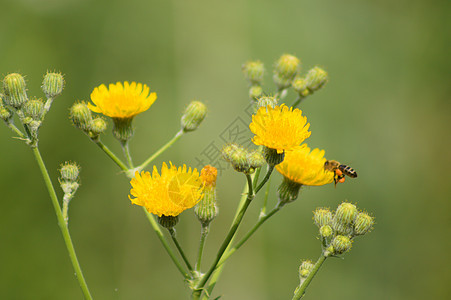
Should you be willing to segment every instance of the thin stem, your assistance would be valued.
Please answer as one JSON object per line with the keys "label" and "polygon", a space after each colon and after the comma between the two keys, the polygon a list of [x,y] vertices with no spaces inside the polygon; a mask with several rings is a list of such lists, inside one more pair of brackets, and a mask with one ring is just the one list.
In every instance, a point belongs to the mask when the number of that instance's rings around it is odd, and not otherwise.
{"label": "thin stem", "polygon": [[216,268],[225,251],[229,245],[237,230],[242,220],[247,209],[252,201],[254,197],[253,189],[252,184],[252,180],[251,176],[246,174],[246,177],[248,185],[248,194],[246,200],[244,204],[240,210],[229,231],[218,252],[215,260],[206,274],[205,274],[193,293],[193,299],[199,299],[201,293],[204,286]]}
{"label": "thin stem", "polygon": [[63,198],[63,204],[62,213],[66,226],[68,223],[68,213],[69,203],[72,198],[73,198],[74,194],[75,193],[67,193],[69,194],[65,194]]}
{"label": "thin stem", "polygon": [[183,134],[185,132],[182,130],[180,130],[173,138],[158,150],[145,161],[138,167],[137,166],[138,171],[143,169],[155,159],[162,153],[175,143]]}
{"label": "thin stem", "polygon": [[270,187],[271,178],[270,178],[266,187],[265,196],[264,195],[264,200],[261,211],[260,215],[259,219],[260,218],[266,214],[266,207],[267,209],[268,199],[269,195]]}
{"label": "thin stem", "polygon": [[253,188],[255,191],[258,182],[259,176],[261,172],[262,167],[261,167],[257,168],[257,169],[253,178]]}
{"label": "thin stem", "polygon": [[63,217],[57,196],[49,175],[41,156],[38,148],[34,147],[32,150],[40,169],[54,207],[60,229],[62,233],[71,262],[76,274],[77,279],[84,295],[85,299],[92,300],[92,297],[90,293],[77,258],[76,254],[70,235],[68,228]]}
{"label": "thin stem", "polygon": [[8,127],[16,133],[19,137],[23,139],[26,138],[25,136],[20,129],[17,128],[11,121],[7,121],[6,123]]}
{"label": "thin stem", "polygon": [[144,211],[152,227],[163,246],[170,257],[184,278],[188,280],[189,276],[178,259],[175,255],[164,237],[163,233],[161,231],[159,226],[152,215],[143,207],[143,211]]}
{"label": "thin stem", "polygon": [[96,139],[90,139],[98,146],[115,162],[123,171],[127,171],[128,169],[126,165],[105,145],[100,141],[100,138]]}
{"label": "thin stem", "polygon": [[234,246],[228,251],[226,253],[222,258],[218,265],[221,265],[236,251],[253,235],[262,224],[281,209],[281,207],[277,206],[276,207],[272,209],[269,213],[269,214],[261,216],[258,221],[248,233]]}
{"label": "thin stem", "polygon": [[[219,278],[222,273],[223,268],[226,264],[220,264],[215,270],[212,276],[207,289],[206,294],[211,295],[212,292]],[[247,182],[243,188],[239,204],[238,204],[236,212],[232,223],[234,223],[237,218],[239,214],[239,213],[246,202],[247,196],[249,191]],[[253,181],[255,181],[255,173],[251,175],[251,180],[253,177]],[[229,248],[231,243],[233,242],[234,238],[232,238],[232,240],[229,245],[229,246],[226,250],[227,252]]]}
{"label": "thin stem", "polygon": [[128,163],[130,169],[132,169],[134,168],[132,159],[129,148],[129,142],[127,141],[123,141],[125,142],[121,142],[121,144],[123,151]]}
{"label": "thin stem", "polygon": [[198,257],[195,268],[196,271],[200,271],[201,269],[201,263],[203,252],[204,247],[206,238],[209,232],[209,225],[205,226],[202,225],[201,230],[200,242],[199,243]]}
{"label": "thin stem", "polygon": [[324,254],[321,254],[321,255],[315,264],[313,269],[310,272],[307,278],[306,278],[295,292],[295,294],[292,299],[293,300],[301,299],[303,296],[307,287],[308,287],[310,283],[320,268],[326,259],[328,257]]}
{"label": "thin stem", "polygon": [[296,108],[300,103],[304,98],[305,100],[305,97],[301,97],[299,94],[296,100],[295,100],[291,106],[294,108]]}
{"label": "thin stem", "polygon": [[263,180],[262,181],[255,190],[255,194],[259,193],[258,192],[265,184],[269,179],[273,170],[274,170],[274,166],[272,166],[270,165],[266,174]]}
{"label": "thin stem", "polygon": [[193,269],[186,256],[176,237],[176,232],[174,228],[168,228],[168,230],[175,245],[179,252],[187,267],[191,274],[193,271]]}

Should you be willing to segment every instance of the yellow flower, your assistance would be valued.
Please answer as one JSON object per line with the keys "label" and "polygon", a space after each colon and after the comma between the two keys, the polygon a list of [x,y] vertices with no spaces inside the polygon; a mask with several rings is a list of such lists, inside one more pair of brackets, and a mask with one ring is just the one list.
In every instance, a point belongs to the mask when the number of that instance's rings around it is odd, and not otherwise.
{"label": "yellow flower", "polygon": [[305,144],[297,147],[292,151],[286,152],[285,157],[282,163],[276,166],[276,168],[283,176],[291,181],[302,185],[317,186],[324,185],[333,182],[335,173],[324,169],[324,164],[326,160],[324,156],[325,151],[317,148],[313,149],[310,153],[310,148]]}
{"label": "yellow flower", "polygon": [[295,147],[300,145],[304,140],[310,136],[311,132],[308,131],[310,125],[307,121],[306,117],[302,115],[302,110],[289,108],[285,104],[273,108],[269,106],[260,108],[255,115],[252,116],[252,123],[249,125],[250,129],[255,135],[252,141],[257,145],[263,145],[269,148],[277,150],[277,153],[283,153],[284,151],[291,150]]}
{"label": "yellow flower", "polygon": [[135,173],[135,177],[131,181],[132,188],[129,193],[136,198],[129,197],[132,203],[146,208],[148,212],[160,216],[176,216],[185,210],[191,208],[199,202],[203,195],[203,184],[197,169],[187,169],[186,165],[178,168],[170,163],[170,167],[163,163],[160,176],[155,165],[152,175],[148,172]]}
{"label": "yellow flower", "polygon": [[89,103],[88,106],[93,112],[101,113],[109,117],[123,119],[132,118],[138,114],[145,111],[153,104],[157,97],[156,93],[149,93],[149,87],[140,83],[132,82],[130,85],[127,81],[123,85],[120,81],[115,84],[110,84],[108,88],[103,84],[95,88],[91,94],[91,99],[94,105]]}

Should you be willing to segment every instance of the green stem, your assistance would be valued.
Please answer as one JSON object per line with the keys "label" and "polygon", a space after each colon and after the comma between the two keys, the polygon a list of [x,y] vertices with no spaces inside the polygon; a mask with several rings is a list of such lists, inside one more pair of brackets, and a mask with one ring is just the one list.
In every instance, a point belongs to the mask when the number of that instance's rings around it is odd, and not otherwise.
{"label": "green stem", "polygon": [[296,108],[305,97],[301,97],[299,94],[296,100],[295,100],[291,106],[294,108]]}
{"label": "green stem", "polygon": [[189,279],[189,276],[178,259],[175,255],[164,237],[163,233],[162,233],[158,224],[155,220],[153,216],[143,207],[143,211],[144,211],[152,227],[163,246],[170,257],[178,269],[185,279]]}
{"label": "green stem", "polygon": [[168,230],[173,241],[180,254],[186,265],[192,275],[193,269],[186,256],[176,237],[176,232],[174,228],[168,228]]}
{"label": "green stem", "polygon": [[253,188],[255,191],[258,182],[259,176],[261,172],[262,167],[261,167],[257,168],[257,169],[253,178]]}
{"label": "green stem", "polygon": [[19,137],[23,139],[26,138],[25,136],[20,129],[19,129],[10,121],[6,121],[7,126],[16,133]]}
{"label": "green stem", "polygon": [[251,176],[246,174],[246,177],[248,185],[248,194],[244,203],[232,225],[216,256],[215,260],[206,274],[202,278],[202,279],[197,286],[196,289],[193,293],[193,299],[199,299],[201,293],[203,288],[217,266],[222,257],[222,256],[229,245],[237,230],[242,220],[247,209],[255,196],[253,192],[252,181]]}
{"label": "green stem", "polygon": [[200,272],[201,268],[201,263],[203,252],[204,247],[206,238],[209,232],[209,225],[205,226],[202,225],[201,230],[201,235],[199,244],[198,257],[195,268],[196,271]]}
{"label": "green stem", "polygon": [[295,294],[292,299],[293,300],[301,299],[303,296],[307,287],[308,287],[310,283],[320,268],[326,259],[328,255],[322,254],[321,255],[315,264],[313,269],[310,272],[307,278],[306,278],[295,292]]}
{"label": "green stem", "polygon": [[[223,268],[226,264],[220,264],[215,270],[212,276],[208,286],[206,294],[211,295],[212,291],[214,288],[219,278],[222,273]],[[232,223],[234,223],[237,218],[239,213],[244,205],[246,201],[249,190],[247,182],[243,188],[241,195],[240,201],[237,207],[237,209]],[[255,174],[254,174],[250,176],[253,178],[254,183],[255,181]],[[232,243],[234,239],[233,237],[231,243]],[[228,247],[226,251],[229,249]]]}
{"label": "green stem", "polygon": [[185,132],[182,130],[180,130],[174,137],[157,151],[139,166],[137,169],[139,171],[143,169],[155,159],[162,153],[175,143],[183,134]]}
{"label": "green stem", "polygon": [[270,178],[267,185],[265,193],[264,200],[261,211],[259,218],[260,218],[266,214],[266,210],[268,202],[269,193],[270,189],[270,186],[271,178]]}
{"label": "green stem", "polygon": [[224,255],[218,265],[221,265],[236,251],[252,236],[263,223],[280,210],[281,207],[277,206],[268,213],[270,214],[265,215],[261,215],[261,216],[258,221],[248,233],[233,247]]}
{"label": "green stem", "polygon": [[273,170],[274,170],[274,166],[270,165],[266,174],[264,178],[257,188],[255,190],[255,194],[259,193],[258,192],[265,184],[269,179],[271,175]]}
{"label": "green stem", "polygon": [[121,144],[123,151],[128,163],[130,169],[132,169],[134,168],[132,159],[129,148],[129,144],[128,140],[123,142],[121,140]]}
{"label": "green stem", "polygon": [[70,235],[68,228],[63,217],[56,193],[47,170],[43,161],[40,153],[38,148],[34,147],[32,150],[40,169],[54,207],[60,229],[62,233],[71,262],[76,274],[77,279],[84,295],[85,299],[92,300],[92,297],[90,293],[77,258],[76,254]]}
{"label": "green stem", "polygon": [[68,193],[70,194],[65,194],[63,198],[63,204],[62,213],[66,226],[68,223],[68,213],[69,203],[72,198],[73,198],[74,194],[75,193]]}
{"label": "green stem", "polygon": [[96,138],[98,139],[91,139],[94,143],[102,149],[123,171],[128,171],[128,169],[126,165],[105,145],[100,141],[100,138]]}

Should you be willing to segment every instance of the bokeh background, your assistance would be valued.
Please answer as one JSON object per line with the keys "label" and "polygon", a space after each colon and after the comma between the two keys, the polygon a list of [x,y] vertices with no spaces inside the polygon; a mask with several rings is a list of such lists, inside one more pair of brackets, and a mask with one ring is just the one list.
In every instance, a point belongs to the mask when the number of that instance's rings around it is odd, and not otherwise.
{"label": "bokeh background", "polygon": [[[329,259],[309,288],[305,299],[447,299],[451,296],[450,239],[450,171],[449,4],[444,1],[339,1],[175,0],[171,1],[111,0],[0,0],[0,74],[19,72],[26,75],[30,95],[43,96],[39,86],[46,69],[64,72],[67,83],[63,93],[55,102],[40,132],[40,147],[55,184],[59,163],[72,159],[82,166],[81,187],[70,206],[70,230],[85,276],[95,299],[188,299],[188,288],[164,251],[141,210],[126,199],[130,186],[124,175],[88,138],[70,124],[67,110],[77,100],[88,100],[92,89],[99,84],[126,80],[147,83],[159,97],[149,111],[135,119],[136,134],[130,146],[136,162],[141,162],[178,132],[181,113],[191,99],[203,100],[208,106],[209,116],[198,130],[185,136],[155,162],[160,167],[163,160],[197,166],[197,159],[211,142],[221,147],[220,135],[238,116],[247,122],[248,88],[240,70],[241,64],[250,59],[261,59],[267,68],[264,90],[269,93],[274,91],[271,75],[273,62],[284,52],[301,57],[304,72],[318,64],[329,72],[330,81],[325,88],[303,102],[302,108],[311,124],[312,135],[308,140],[309,146],[325,148],[327,157],[347,163],[358,171],[359,177],[340,185],[304,189],[300,198],[272,218],[228,263],[213,295],[227,299],[290,299],[298,281],[297,269],[301,259],[316,259],[321,251],[316,229],[312,222],[312,211],[319,206],[335,207],[346,199],[375,215],[377,220],[374,232],[357,240],[345,259]],[[70,264],[51,203],[30,149],[1,124],[0,171],[0,299],[81,299],[82,295]],[[244,183],[244,177],[228,169],[217,179],[220,214],[213,224],[206,248],[205,266],[211,261],[229,226]],[[190,257],[195,258],[200,227],[191,210],[183,213],[177,228],[180,240]],[[240,233],[253,224],[259,213],[260,197],[252,205]],[[120,155],[121,149],[109,131],[103,137],[104,142]],[[272,204],[281,178],[278,173],[272,180]],[[294,94],[289,94],[286,102],[291,103]]]}

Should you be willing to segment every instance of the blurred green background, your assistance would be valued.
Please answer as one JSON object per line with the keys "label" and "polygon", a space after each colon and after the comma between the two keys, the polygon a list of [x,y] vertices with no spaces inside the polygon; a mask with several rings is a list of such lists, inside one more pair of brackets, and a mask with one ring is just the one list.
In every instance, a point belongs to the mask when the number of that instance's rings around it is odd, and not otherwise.
{"label": "blurred green background", "polygon": [[[304,188],[300,198],[276,215],[229,261],[213,295],[227,299],[290,299],[298,281],[297,269],[301,259],[316,259],[321,251],[316,229],[312,222],[312,211],[319,206],[335,207],[346,199],[375,214],[377,221],[374,232],[356,241],[344,260],[329,259],[307,291],[306,299],[445,299],[451,297],[450,238],[450,155],[449,52],[450,40],[449,3],[442,1],[339,1],[175,0],[171,1],[63,0],[0,0],[0,71],[2,76],[15,71],[26,75],[30,95],[42,96],[40,84],[46,69],[64,72],[67,83],[63,93],[55,102],[40,131],[40,148],[56,185],[58,164],[66,160],[75,160],[82,166],[81,187],[70,207],[70,230],[85,276],[95,299],[188,299],[188,288],[164,251],[140,209],[128,201],[129,183],[116,166],[68,120],[68,108],[78,99],[88,100],[92,89],[100,84],[126,80],[146,83],[159,95],[155,104],[135,120],[136,133],[131,145],[135,161],[141,162],[172,137],[178,129],[181,112],[191,99],[200,99],[208,105],[209,115],[198,130],[185,136],[155,162],[159,166],[165,161],[196,166],[196,159],[211,142],[221,146],[220,134],[239,116],[247,122],[248,88],[240,70],[241,64],[250,59],[261,59],[266,65],[265,91],[274,91],[271,75],[273,62],[284,52],[301,57],[304,72],[318,64],[329,72],[330,81],[325,88],[306,100],[301,107],[311,124],[312,135],[307,141],[311,146],[325,148],[327,157],[347,163],[358,171],[359,177],[336,187]],[[82,295],[70,264],[51,203],[30,149],[2,125],[0,129],[1,200],[0,205],[0,299],[81,299]],[[205,266],[210,263],[229,226],[244,183],[244,177],[228,169],[217,179],[220,214],[213,224],[206,248]],[[200,226],[190,210],[183,213],[177,228],[180,240],[191,259],[196,253]],[[252,204],[242,229],[249,228],[258,216],[261,197]],[[102,140],[120,155],[120,148],[109,131]],[[281,176],[277,174],[272,181],[272,200]],[[289,94],[287,102],[291,103],[294,96]]]}

